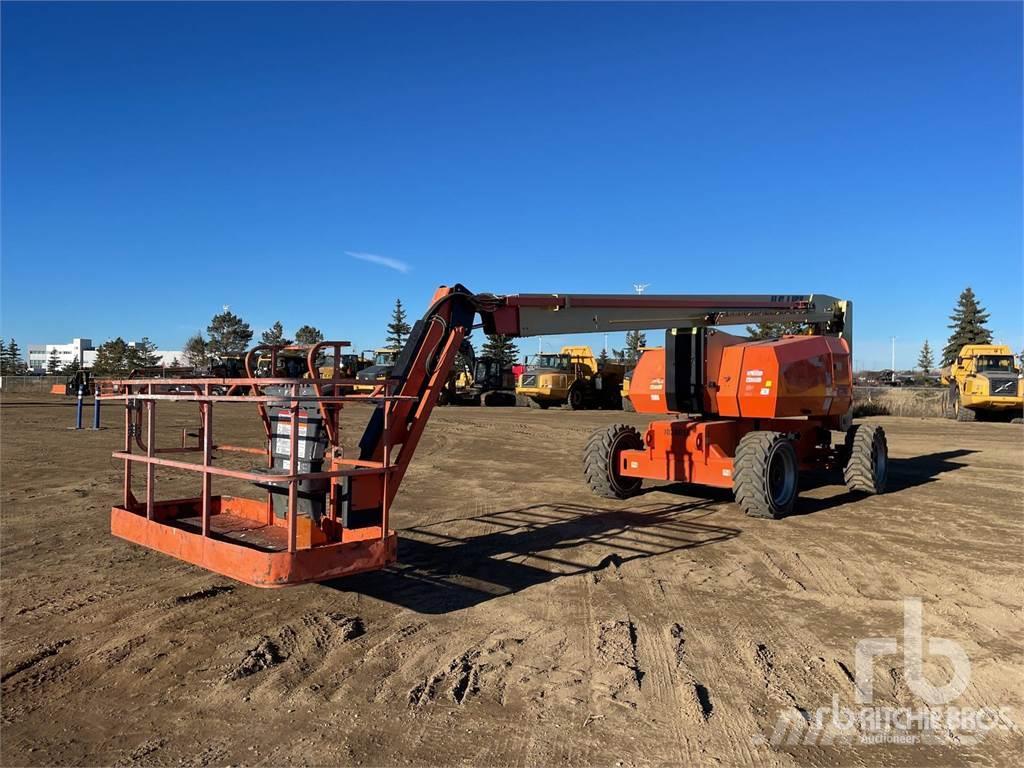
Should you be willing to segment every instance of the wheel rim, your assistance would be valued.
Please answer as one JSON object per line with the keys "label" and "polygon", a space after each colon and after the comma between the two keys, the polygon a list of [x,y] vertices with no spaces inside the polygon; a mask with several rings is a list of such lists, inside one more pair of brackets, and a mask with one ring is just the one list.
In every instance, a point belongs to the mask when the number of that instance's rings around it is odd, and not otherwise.
{"label": "wheel rim", "polygon": [[887,456],[886,452],[882,450],[877,440],[873,444],[872,456],[873,472],[876,482],[880,482],[884,480],[886,476],[887,466]]}
{"label": "wheel rim", "polygon": [[790,451],[776,449],[773,453],[768,467],[768,492],[773,504],[777,508],[784,507],[790,499],[795,489],[796,477],[795,466],[793,456]]}
{"label": "wheel rim", "polygon": [[641,482],[639,478],[625,477],[621,476],[618,471],[621,451],[630,448],[630,442],[631,433],[627,432],[622,432],[617,436],[612,445],[610,451],[610,460],[608,465],[609,477],[611,484],[619,490],[624,491],[628,490],[636,486]]}

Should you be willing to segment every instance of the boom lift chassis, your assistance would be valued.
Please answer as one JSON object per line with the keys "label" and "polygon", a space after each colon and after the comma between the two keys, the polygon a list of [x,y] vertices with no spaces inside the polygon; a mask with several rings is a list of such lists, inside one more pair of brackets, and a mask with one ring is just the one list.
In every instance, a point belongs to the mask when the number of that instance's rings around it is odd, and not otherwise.
{"label": "boom lift chassis", "polygon": [[[480,315],[484,331],[513,337],[662,328],[685,329],[788,320],[806,321],[816,334],[842,339],[842,348],[849,354],[852,304],[827,296],[508,295],[473,294],[460,285],[439,288],[424,318],[416,322],[388,380],[369,394],[352,394],[353,379],[319,377],[315,359],[327,347],[339,355],[348,342],[325,342],[308,349],[304,378],[261,378],[255,374],[252,351],[247,359],[245,379],[128,379],[107,383],[99,398],[124,402],[124,447],[112,455],[124,464],[123,498],[110,515],[112,534],[254,586],[274,587],[328,579],[384,567],[397,559],[397,539],[390,525],[391,506],[432,410],[448,380],[456,354]],[[646,447],[640,435],[610,437],[616,445],[588,449],[588,480],[595,491],[622,498],[639,488],[639,478],[708,480],[674,475],[681,463],[659,461],[650,442],[670,438],[681,422],[653,422]],[[225,445],[214,440],[214,409],[248,403],[257,406],[266,439],[264,447]],[[183,429],[178,446],[157,446],[157,406],[162,401],[196,403],[200,427],[191,435]],[[825,461],[834,455],[817,444],[806,451],[800,444],[808,433],[847,426],[846,411],[803,421],[790,421],[801,463]],[[165,500],[156,499],[157,468],[198,474],[200,492],[194,497]],[[357,449],[349,455],[342,446],[339,413],[349,403],[368,403],[373,409]],[[214,494],[214,478],[249,482],[264,490],[263,499]],[[266,467],[236,468],[225,466],[230,456],[257,457]],[[144,472],[144,491],[136,497],[132,469],[138,464]],[[719,485],[727,456],[714,456]],[[271,355],[274,374],[279,347],[257,350]],[[731,431],[738,441],[751,428]],[[707,444],[689,447],[708,456]]]}

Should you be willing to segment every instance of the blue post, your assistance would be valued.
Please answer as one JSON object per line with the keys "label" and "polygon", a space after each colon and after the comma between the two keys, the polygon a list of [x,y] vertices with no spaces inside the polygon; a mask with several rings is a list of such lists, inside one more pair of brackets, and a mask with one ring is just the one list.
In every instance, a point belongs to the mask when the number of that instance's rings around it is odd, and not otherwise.
{"label": "blue post", "polygon": [[83,399],[84,389],[81,384],[78,389],[76,416],[76,423],[75,430],[82,430],[83,404]]}
{"label": "blue post", "polygon": [[94,397],[94,404],[93,423],[92,430],[100,430],[100,407],[99,388],[98,384],[95,388]]}

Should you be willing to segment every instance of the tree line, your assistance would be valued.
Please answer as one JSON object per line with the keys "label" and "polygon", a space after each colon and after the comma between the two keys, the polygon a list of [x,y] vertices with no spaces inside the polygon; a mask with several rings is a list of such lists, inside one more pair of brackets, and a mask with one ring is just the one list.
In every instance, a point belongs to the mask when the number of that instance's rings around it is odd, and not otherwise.
{"label": "tree line", "polygon": [[[133,369],[160,365],[160,356],[156,354],[156,346],[146,336],[132,346],[119,337],[103,344],[97,348],[97,357],[91,369],[98,374],[104,375],[127,374]],[[28,366],[21,356],[21,348],[13,337],[8,344],[0,340],[0,372],[5,375],[22,375],[28,373]],[[51,375],[69,375],[81,369],[81,362],[76,358],[65,364],[56,349],[50,351],[46,366],[46,374]]]}
{"label": "tree line", "polygon": [[[241,357],[250,347],[254,334],[250,325],[228,309],[214,315],[205,332],[198,331],[186,340],[182,350],[186,364],[198,368],[205,368],[228,359]],[[283,325],[278,319],[269,329],[263,331],[259,343],[269,345],[286,345],[297,344],[310,346],[324,340],[324,334],[316,327],[304,324],[296,332],[294,340],[285,336]]]}
{"label": "tree line", "polygon": [[[197,368],[205,368],[229,358],[238,358],[248,350],[254,335],[251,326],[228,308],[213,316],[204,333],[199,331],[186,340],[182,352],[185,364]],[[942,352],[941,366],[951,365],[964,344],[988,344],[993,340],[987,325],[989,314],[981,305],[971,287],[967,287],[960,295],[950,319],[951,334]],[[98,346],[93,371],[100,375],[124,375],[137,368],[155,367],[161,363],[155,345],[146,337],[132,346],[119,337]],[[406,310],[400,299],[396,299],[390,321],[386,327],[386,347],[393,349],[403,348],[411,332]],[[512,338],[500,335],[487,335],[481,354],[500,360],[502,367],[517,363],[520,352]],[[635,364],[647,343],[646,334],[641,331],[628,331],[623,349],[613,349],[611,357],[604,350],[598,360],[602,364],[611,359],[629,364]],[[778,338],[784,335],[805,333],[806,325],[798,321],[767,323],[746,327],[747,334],[754,339]],[[27,366],[13,337],[9,342],[0,341],[0,372],[6,375],[27,373]],[[260,339],[262,344],[289,345],[294,341],[285,336],[282,322],[277,321],[262,333]],[[310,325],[303,325],[296,331],[294,343],[309,346],[325,340],[322,330]],[[54,349],[47,363],[47,373],[74,373],[80,366],[78,359],[64,366]],[[918,356],[917,367],[926,374],[934,369],[934,352],[926,339]]]}

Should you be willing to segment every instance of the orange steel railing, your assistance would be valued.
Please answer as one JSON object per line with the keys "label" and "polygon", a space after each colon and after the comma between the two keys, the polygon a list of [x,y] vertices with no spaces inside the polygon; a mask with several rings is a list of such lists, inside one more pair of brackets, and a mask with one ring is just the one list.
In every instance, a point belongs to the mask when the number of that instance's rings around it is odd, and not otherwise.
{"label": "orange steel railing", "polygon": [[[307,348],[270,345],[245,355],[246,376],[111,380],[101,383],[98,400],[122,400],[125,408],[124,448],[112,455],[124,463],[123,504],[111,509],[111,531],[117,536],[254,585],[277,586],[322,580],[383,567],[397,560],[397,537],[389,526],[392,503],[450,371],[461,342],[470,331],[477,302],[462,286],[439,288],[424,319],[415,324],[391,377],[367,394],[354,394],[355,379],[342,375],[341,350],[348,342],[328,341]],[[214,439],[214,415],[222,403],[255,405],[263,423],[267,448],[218,444]],[[186,430],[177,446],[157,446],[157,410],[161,401],[197,403],[200,420],[196,444],[190,446]],[[340,441],[340,410],[349,402],[366,402],[374,406],[356,453],[347,457]],[[199,474],[201,485],[199,497],[166,501],[156,499],[156,468]],[[314,409],[322,421],[323,463],[316,471],[299,471],[299,460],[321,462],[313,443],[306,459],[299,442],[313,437],[303,413]],[[266,501],[214,494],[213,483],[217,477],[258,483],[266,492]],[[305,356],[305,376],[279,377],[279,354],[300,350]],[[247,455],[266,460],[266,468],[239,469],[216,464],[224,453]],[[335,365],[330,377],[322,378],[315,362],[324,349],[334,349]],[[132,470],[137,464],[145,468],[145,501],[134,496]],[[270,377],[254,376],[257,354],[270,359]],[[268,408],[274,407],[274,429]]]}
{"label": "orange steel railing", "polygon": [[[201,500],[202,536],[210,536],[211,485],[214,476],[253,482],[288,484],[287,527],[288,552],[296,552],[297,495],[299,483],[306,480],[330,479],[370,474],[383,474],[386,488],[388,472],[392,471],[390,444],[388,440],[392,403],[416,398],[388,394],[386,385],[367,395],[314,395],[301,393],[302,386],[351,385],[355,380],[334,377],[326,379],[254,378],[230,379],[128,379],[107,381],[116,391],[99,394],[100,400],[119,400],[125,402],[125,437],[123,450],[113,452],[113,458],[125,461],[123,496],[125,508],[130,509],[139,505],[132,492],[131,465],[140,464],[146,467],[145,510],[147,520],[154,520],[155,492],[155,467],[162,467],[200,474],[202,479]],[[324,460],[334,469],[305,472],[294,471],[299,459],[300,413],[314,403],[323,410],[329,406],[335,414],[345,402],[363,402],[383,405],[384,456],[382,461],[360,460],[333,454],[339,447],[337,424],[333,431],[325,429],[328,447]],[[271,450],[251,447],[215,444],[213,438],[213,413],[215,403],[235,404],[256,403],[263,413],[269,404],[290,412],[288,474],[270,474],[215,466],[214,451],[243,453],[271,457]],[[200,413],[199,446],[156,448],[156,410],[159,401],[198,403]],[[265,386],[291,386],[290,395],[209,395],[211,389],[227,386],[267,387]],[[390,509],[389,493],[382,497],[381,537],[387,536]],[[197,387],[204,393],[156,393],[152,391],[167,385]],[[332,484],[327,501],[327,520],[337,523],[337,498]],[[159,455],[170,453],[201,453],[200,463],[163,458]],[[141,409],[145,415],[145,437],[142,433]],[[133,453],[133,438],[143,453]]]}

